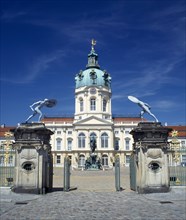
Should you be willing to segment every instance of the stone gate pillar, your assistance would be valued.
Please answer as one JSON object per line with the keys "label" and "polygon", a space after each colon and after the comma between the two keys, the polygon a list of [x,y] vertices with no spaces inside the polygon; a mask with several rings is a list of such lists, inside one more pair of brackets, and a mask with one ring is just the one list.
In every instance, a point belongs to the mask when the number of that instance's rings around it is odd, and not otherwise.
{"label": "stone gate pillar", "polygon": [[43,194],[52,189],[53,173],[53,164],[51,151],[50,140],[50,136],[54,133],[46,128],[43,123],[23,123],[16,128],[12,130],[15,137],[15,141],[14,145],[16,153],[15,160],[15,178],[14,176],[15,181],[12,190],[19,193],[23,192],[30,193]]}
{"label": "stone gate pillar", "polygon": [[[139,193],[165,192],[169,191],[169,183],[168,160],[167,152],[168,148],[168,134],[172,129],[162,126],[160,122],[140,122],[137,127],[130,132],[133,136],[134,141],[133,152],[133,161],[135,168],[134,173],[135,171],[135,190]],[[133,176],[132,172],[130,175]]]}

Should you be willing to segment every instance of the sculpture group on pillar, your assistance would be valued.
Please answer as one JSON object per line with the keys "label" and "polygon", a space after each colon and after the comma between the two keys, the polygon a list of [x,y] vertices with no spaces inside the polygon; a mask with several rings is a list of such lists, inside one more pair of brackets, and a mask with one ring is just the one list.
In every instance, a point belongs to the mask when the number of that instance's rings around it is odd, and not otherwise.
{"label": "sculpture group on pillar", "polygon": [[30,107],[33,112],[33,114],[28,117],[26,121],[27,124],[28,122],[28,121],[36,115],[39,114],[38,122],[40,122],[43,115],[40,109],[45,106],[48,107],[52,107],[56,105],[57,101],[54,99],[43,99],[45,100],[41,100],[33,103]]}
{"label": "sculpture group on pillar", "polygon": [[155,119],[155,122],[158,122],[158,120],[154,114],[152,114],[150,110],[151,108],[148,104],[141,101],[135,97],[133,96],[128,96],[128,99],[134,103],[138,104],[142,109],[142,111],[140,113],[140,117],[143,118],[144,113],[147,113]]}

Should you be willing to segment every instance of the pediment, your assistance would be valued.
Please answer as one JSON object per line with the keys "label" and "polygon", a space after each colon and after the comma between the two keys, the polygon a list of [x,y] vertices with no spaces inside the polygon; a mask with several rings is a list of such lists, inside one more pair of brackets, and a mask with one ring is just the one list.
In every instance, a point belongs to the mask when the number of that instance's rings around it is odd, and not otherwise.
{"label": "pediment", "polygon": [[105,125],[111,125],[114,123],[107,121],[109,120],[102,119],[95,116],[91,116],[84,119],[80,120],[79,121],[74,123],[74,125],[100,125],[98,126]]}

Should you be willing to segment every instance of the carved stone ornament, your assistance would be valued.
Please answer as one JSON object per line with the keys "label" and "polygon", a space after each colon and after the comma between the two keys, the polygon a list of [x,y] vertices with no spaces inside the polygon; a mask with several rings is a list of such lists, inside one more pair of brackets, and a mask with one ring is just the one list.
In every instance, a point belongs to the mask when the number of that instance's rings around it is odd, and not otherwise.
{"label": "carved stone ornament", "polygon": [[162,158],[162,150],[160,149],[155,148],[152,148],[148,149],[147,153],[147,157],[154,158],[152,159]]}

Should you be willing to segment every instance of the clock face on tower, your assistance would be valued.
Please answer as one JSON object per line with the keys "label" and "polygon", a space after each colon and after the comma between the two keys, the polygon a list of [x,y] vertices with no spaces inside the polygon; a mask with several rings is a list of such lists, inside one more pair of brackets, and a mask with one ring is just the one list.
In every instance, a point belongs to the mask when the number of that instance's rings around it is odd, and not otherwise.
{"label": "clock face on tower", "polygon": [[90,94],[93,94],[91,95],[96,94],[96,88],[92,87],[91,89],[90,87]]}

